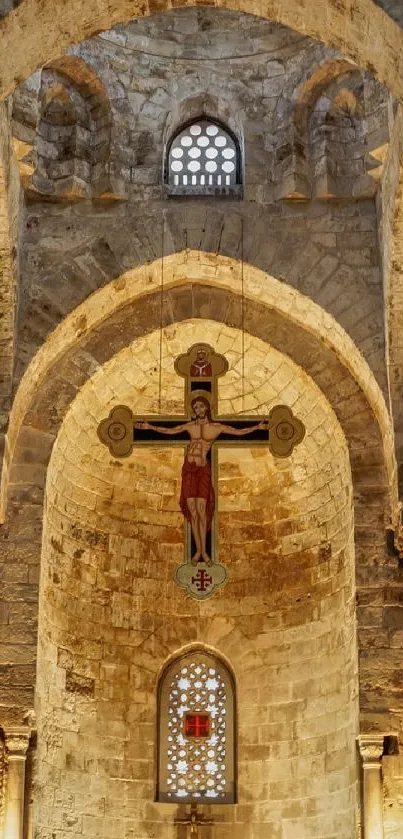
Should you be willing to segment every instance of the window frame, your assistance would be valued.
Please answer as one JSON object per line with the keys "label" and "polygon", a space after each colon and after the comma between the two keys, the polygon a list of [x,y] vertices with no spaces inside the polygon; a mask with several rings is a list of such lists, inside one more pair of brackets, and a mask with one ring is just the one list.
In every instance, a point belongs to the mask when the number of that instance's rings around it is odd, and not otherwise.
{"label": "window frame", "polygon": [[[170,659],[159,675],[157,689],[156,751],[155,794],[154,799],[156,803],[169,803],[177,806],[190,804],[211,805],[236,804],[238,800],[237,768],[238,764],[238,725],[236,684],[234,674],[228,663],[220,655],[200,647],[196,647]],[[227,700],[231,713],[226,718],[227,722],[226,735],[227,741],[231,735],[232,747],[226,757],[226,763],[228,760],[228,787],[230,787],[222,798],[195,797],[190,794],[185,796],[169,797],[161,782],[162,778],[162,738],[169,711],[169,706],[163,704],[164,697],[169,691],[174,669],[183,666],[191,659],[197,659],[198,655],[207,660],[210,666],[215,666],[219,671],[221,678],[225,677],[230,693]]]}
{"label": "window frame", "polygon": [[[173,132],[165,147],[164,154],[163,177],[163,184],[166,195],[170,197],[204,197],[218,196],[222,197],[239,198],[243,196],[243,171],[241,145],[235,133],[221,120],[206,114],[203,114],[185,121]],[[207,122],[216,126],[230,138],[234,145],[236,166],[235,171],[235,183],[231,185],[185,185],[175,185],[170,182],[170,172],[169,161],[172,146],[178,136],[199,122]]]}

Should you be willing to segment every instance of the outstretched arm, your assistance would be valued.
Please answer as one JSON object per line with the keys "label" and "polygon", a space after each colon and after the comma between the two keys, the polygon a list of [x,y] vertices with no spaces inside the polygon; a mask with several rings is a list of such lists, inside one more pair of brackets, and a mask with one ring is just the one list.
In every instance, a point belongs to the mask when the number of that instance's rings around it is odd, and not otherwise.
{"label": "outstretched arm", "polygon": [[155,431],[162,434],[169,435],[175,435],[180,433],[184,431],[188,431],[189,422],[178,425],[171,428],[167,427],[159,426],[155,426],[147,421],[143,422],[137,422],[134,427],[140,430],[148,430]]}
{"label": "outstretched arm", "polygon": [[233,435],[238,437],[245,436],[257,430],[268,430],[268,420],[263,420],[257,424],[248,428],[242,429],[238,429],[231,426],[220,423],[220,433],[229,433]]}

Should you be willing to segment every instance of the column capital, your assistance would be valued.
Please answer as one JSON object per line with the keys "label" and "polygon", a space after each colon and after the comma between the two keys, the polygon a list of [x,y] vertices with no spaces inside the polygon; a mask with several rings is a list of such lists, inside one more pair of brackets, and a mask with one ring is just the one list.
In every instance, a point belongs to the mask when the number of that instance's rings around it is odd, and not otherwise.
{"label": "column capital", "polygon": [[384,748],[384,734],[378,734],[366,734],[360,735],[357,739],[359,749],[362,762],[364,767],[371,765],[380,767],[381,760]]}
{"label": "column capital", "polygon": [[7,755],[9,760],[25,760],[31,734],[30,729],[18,728],[10,728],[4,732],[5,743]]}

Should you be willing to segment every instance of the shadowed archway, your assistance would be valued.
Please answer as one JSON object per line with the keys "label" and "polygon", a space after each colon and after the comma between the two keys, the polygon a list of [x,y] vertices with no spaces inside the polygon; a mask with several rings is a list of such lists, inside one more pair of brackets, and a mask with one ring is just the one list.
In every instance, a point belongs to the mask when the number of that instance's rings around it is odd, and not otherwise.
{"label": "shadowed archway", "polygon": [[[403,87],[401,68],[401,53],[403,34],[397,25],[369,0],[358,0],[353,4],[348,0],[342,0],[336,6],[329,0],[318,5],[312,2],[301,4],[300,0],[263,0],[252,4],[249,0],[215,1],[214,6],[257,15],[279,23],[317,39],[341,51],[363,69],[368,69],[398,97],[402,99]],[[38,67],[60,56],[66,47],[139,16],[162,12],[176,6],[193,6],[206,4],[191,2],[173,3],[168,0],[153,0],[143,3],[124,0],[111,4],[106,0],[91,4],[78,0],[73,0],[60,12],[51,0],[23,0],[19,7],[5,18],[1,24],[4,62],[0,76],[2,80],[1,97],[9,95],[15,86],[29,76]]]}
{"label": "shadowed archway", "polygon": [[[29,367],[22,381],[14,404],[8,439],[9,466],[8,517],[2,532],[2,550],[16,551],[13,540],[18,531],[18,550],[29,552],[32,564],[32,579],[38,576],[42,531],[44,490],[48,465],[53,446],[65,417],[85,382],[134,340],[159,329],[160,320],[160,264],[157,260],[153,265],[141,267],[116,280],[92,295],[52,333]],[[388,562],[384,549],[385,526],[396,514],[395,475],[392,434],[383,397],[368,366],[347,335],[328,314],[296,290],[250,266],[245,266],[245,328],[248,333],[289,357],[315,382],[333,408],[347,441],[354,489],[356,574],[358,586],[370,584],[380,565]],[[166,259],[163,317],[163,327],[196,319],[207,319],[239,329],[241,325],[240,277],[239,262],[206,254],[185,252]],[[30,621],[36,621],[38,589],[32,585],[29,597]],[[36,632],[26,637],[27,655],[34,663],[36,654]],[[33,686],[21,693],[21,712],[32,704]],[[24,525],[20,519],[21,500],[24,500]]]}

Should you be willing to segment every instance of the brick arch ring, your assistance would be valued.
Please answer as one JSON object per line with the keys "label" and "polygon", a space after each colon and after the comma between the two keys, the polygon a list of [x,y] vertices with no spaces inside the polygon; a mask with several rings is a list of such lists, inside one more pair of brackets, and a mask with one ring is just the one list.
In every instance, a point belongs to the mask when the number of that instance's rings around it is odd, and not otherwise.
{"label": "brick arch ring", "polygon": [[[324,0],[319,4],[312,1],[302,4],[300,0],[215,0],[214,7],[256,15],[289,27],[298,32],[319,40],[338,50],[360,67],[371,71],[398,99],[403,100],[403,75],[401,71],[403,32],[372,0],[339,0],[336,6],[333,0]],[[0,30],[4,46],[0,74],[0,98],[6,98],[17,84],[30,76],[37,68],[62,55],[67,47],[136,17],[159,14],[176,6],[171,0],[145,0],[141,3],[131,0],[100,0],[89,5],[87,0],[71,0],[59,10],[57,0],[22,0],[19,6],[2,20]],[[211,0],[182,0],[181,6],[212,6]]]}
{"label": "brick arch ring", "polygon": [[[253,266],[244,265],[245,311],[245,330],[290,357],[315,381],[333,408],[345,435],[349,452],[356,504],[356,541],[366,526],[368,501],[380,510],[377,544],[384,544],[385,524],[397,521],[396,473],[392,429],[383,395],[368,365],[348,335],[330,315],[303,294]],[[159,328],[161,260],[133,269],[92,294],[59,325],[41,347],[25,373],[14,401],[7,438],[7,457],[2,478],[2,522],[6,516],[7,499],[12,505],[14,493],[24,491],[26,499],[35,491],[35,504],[43,502],[38,496],[38,486],[43,489],[52,448],[67,411],[81,388],[96,370],[134,340]],[[163,326],[195,318],[207,318],[241,329],[240,264],[236,260],[200,252],[182,251],[164,259]],[[24,451],[30,449],[30,461],[24,482]]]}

